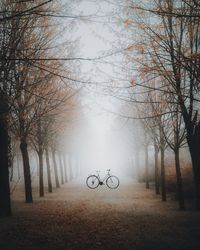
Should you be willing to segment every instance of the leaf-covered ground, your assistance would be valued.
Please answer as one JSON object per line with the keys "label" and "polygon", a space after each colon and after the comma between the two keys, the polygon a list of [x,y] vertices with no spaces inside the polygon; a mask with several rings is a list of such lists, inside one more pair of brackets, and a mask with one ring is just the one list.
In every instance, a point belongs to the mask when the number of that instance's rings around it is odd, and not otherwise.
{"label": "leaf-covered ground", "polygon": [[192,249],[196,250],[200,249],[200,212],[188,211],[180,212],[177,208],[177,203],[171,200],[166,203],[162,203],[159,196],[155,196],[153,190],[145,190],[144,185],[136,183],[132,181],[126,182],[121,178],[121,186],[116,190],[110,190],[103,185],[94,191],[87,188],[83,180],[66,184],[59,189],[55,190],[53,194],[48,194],[43,198],[38,198],[36,193],[34,194],[35,202],[32,204],[26,204],[22,201],[23,197],[20,186],[13,195],[13,216],[10,218],[0,218],[0,250],[9,249],[15,250],[18,249],[49,249],[84,249],[88,250],[93,249],[122,249],[120,250],[133,249],[137,250],[144,249],[160,249],[164,250],[172,249],[177,250]]}

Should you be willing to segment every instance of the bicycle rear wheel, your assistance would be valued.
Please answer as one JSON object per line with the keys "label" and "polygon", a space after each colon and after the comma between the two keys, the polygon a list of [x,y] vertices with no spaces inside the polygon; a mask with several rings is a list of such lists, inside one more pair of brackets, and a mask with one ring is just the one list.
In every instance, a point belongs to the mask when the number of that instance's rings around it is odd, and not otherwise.
{"label": "bicycle rear wheel", "polygon": [[87,178],[86,182],[87,186],[92,189],[94,189],[98,187],[99,185],[99,178],[95,175],[91,175]]}
{"label": "bicycle rear wheel", "polygon": [[118,177],[114,176],[109,176],[106,181],[106,185],[110,188],[112,189],[116,189],[119,185],[119,181]]}

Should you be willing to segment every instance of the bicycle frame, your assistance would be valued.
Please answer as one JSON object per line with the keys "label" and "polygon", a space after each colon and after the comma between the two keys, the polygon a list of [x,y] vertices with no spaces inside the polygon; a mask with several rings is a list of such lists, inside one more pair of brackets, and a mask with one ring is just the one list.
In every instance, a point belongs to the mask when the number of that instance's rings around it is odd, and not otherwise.
{"label": "bicycle frame", "polygon": [[89,188],[94,189],[96,188],[100,185],[104,185],[105,184],[110,188],[112,189],[116,189],[119,185],[119,181],[118,177],[114,176],[110,174],[110,168],[109,170],[108,168],[107,173],[101,180],[100,173],[99,175],[100,171],[96,171],[97,173],[96,175],[94,174],[88,176],[86,180],[86,183]]}
{"label": "bicycle frame", "polygon": [[101,179],[100,174],[99,175],[100,171],[95,171],[97,172],[97,176],[99,180],[100,183],[104,183],[104,181],[108,179],[108,177],[112,176],[110,174],[110,170],[107,170],[107,174],[105,175],[103,179]]}

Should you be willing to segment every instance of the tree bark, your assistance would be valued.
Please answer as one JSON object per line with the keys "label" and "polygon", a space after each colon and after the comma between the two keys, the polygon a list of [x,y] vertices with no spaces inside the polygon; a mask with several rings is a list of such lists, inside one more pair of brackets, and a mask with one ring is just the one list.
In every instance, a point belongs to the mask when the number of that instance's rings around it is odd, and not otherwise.
{"label": "tree bark", "polygon": [[32,203],[33,201],[32,194],[31,179],[30,168],[29,157],[28,153],[27,146],[26,138],[21,138],[20,148],[21,150],[23,162],[24,174],[25,193],[25,199],[27,203]]}
{"label": "tree bark", "polygon": [[161,125],[160,125],[159,129],[160,135],[160,145],[161,161],[161,189],[162,201],[166,201],[166,191],[165,174],[165,144],[163,132]]}
{"label": "tree bark", "polygon": [[64,184],[64,176],[63,167],[62,160],[60,152],[58,155],[59,159],[60,172],[61,180],[61,184]]}
{"label": "tree bark", "polygon": [[56,161],[55,152],[56,151],[52,150],[52,154],[54,169],[55,179],[56,187],[59,188],[60,186],[58,176],[58,172],[57,165]]}
{"label": "tree bark", "polygon": [[187,136],[187,141],[189,148],[190,153],[192,162],[193,174],[195,189],[195,199],[196,207],[199,211],[200,209],[200,120],[198,123],[197,121],[197,117],[198,113],[196,112],[192,120],[187,111],[187,110],[184,105],[182,98],[179,97],[180,107],[181,105],[185,126],[186,126]]}
{"label": "tree bark", "polygon": [[38,156],[39,158],[39,193],[40,197],[44,197],[44,187],[43,172],[43,149],[39,146]]}
{"label": "tree bark", "polygon": [[8,112],[7,103],[4,97],[0,96],[0,216],[7,216],[11,215],[11,207],[10,196],[9,175],[9,160],[8,151],[9,145],[8,130],[8,126],[7,122],[6,115]]}
{"label": "tree bark", "polygon": [[[187,137],[190,153],[192,162],[193,172],[194,181],[195,189],[195,199],[196,207],[199,211],[200,207],[200,128],[198,132],[198,134],[196,130],[193,136],[189,135],[188,134],[188,139]],[[196,139],[195,137],[196,135]],[[196,129],[197,131],[197,128]]]}
{"label": "tree bark", "polygon": [[159,150],[157,145],[154,143],[154,151],[155,167],[155,192],[157,195],[160,194],[159,185],[159,174],[158,159],[158,154]]}
{"label": "tree bark", "polygon": [[194,182],[195,186],[195,198],[196,208],[200,210],[200,172],[199,174],[200,170],[199,168],[200,164],[200,156],[198,151],[197,153],[197,149],[194,149],[192,153],[191,153],[193,169]]}
{"label": "tree bark", "polygon": [[11,155],[10,158],[11,156],[10,163],[9,169],[10,168],[9,174],[10,178],[10,182],[12,182],[14,177],[14,164],[16,156],[17,155]]}
{"label": "tree bark", "polygon": [[13,161],[10,167],[10,175],[9,173],[10,177],[10,182],[14,181],[13,180],[13,176],[14,172],[13,174],[14,170],[13,166],[14,168],[14,166]]}
{"label": "tree bark", "polygon": [[16,157],[17,159],[17,167],[18,179],[22,178],[21,177],[20,170],[20,161],[19,163],[20,159],[19,161],[19,156],[18,153]]}
{"label": "tree bark", "polygon": [[38,176],[41,174],[39,173],[40,171],[39,161],[37,159],[37,154],[35,153],[36,164],[37,170],[37,176]]}
{"label": "tree bark", "polygon": [[160,148],[161,154],[161,187],[162,201],[166,201],[166,190],[165,175],[165,169],[164,154],[164,149],[161,145],[161,150]]}
{"label": "tree bark", "polygon": [[183,192],[182,183],[182,179],[180,165],[179,153],[179,149],[177,149],[179,148],[175,149],[174,154],[175,152],[175,166],[176,170],[177,186],[177,191],[179,203],[179,206],[180,210],[184,210],[185,206],[184,205],[184,199]]}
{"label": "tree bark", "polygon": [[48,192],[50,192],[51,194],[52,190],[52,186],[51,175],[50,163],[49,158],[48,146],[45,151],[46,153],[46,158],[47,172],[48,187]]}
{"label": "tree bark", "polygon": [[149,189],[149,169],[148,154],[148,145],[145,145],[145,178],[146,188]]}

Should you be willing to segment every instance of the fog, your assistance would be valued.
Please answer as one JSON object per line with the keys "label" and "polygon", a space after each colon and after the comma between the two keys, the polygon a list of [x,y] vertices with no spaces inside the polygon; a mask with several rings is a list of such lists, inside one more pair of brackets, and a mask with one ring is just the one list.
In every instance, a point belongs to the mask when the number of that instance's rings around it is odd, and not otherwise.
{"label": "fog", "polygon": [[[109,57],[109,64],[103,61],[89,60],[80,61],[80,74],[83,80],[87,79],[91,83],[84,85],[79,98],[81,105],[82,119],[78,120],[77,129],[67,139],[66,153],[68,151],[69,145],[73,145],[73,155],[79,158],[82,175],[94,173],[99,169],[102,173],[109,169],[116,174],[130,174],[130,166],[133,174],[135,166],[131,166],[130,162],[133,157],[133,151],[130,147],[130,123],[125,119],[119,117],[120,110],[123,103],[110,95],[109,92],[110,84],[116,76],[116,70],[113,62],[119,59],[119,54],[113,57]],[[114,7],[106,1],[99,2],[99,3],[88,1],[82,1],[76,11],[77,14],[81,13],[82,16],[93,15],[97,15],[94,19],[78,21],[76,24],[76,31],[74,35],[79,40],[79,49],[78,54],[83,58],[97,58],[103,55],[110,54],[113,49],[112,45],[116,38],[113,32],[111,32],[108,22],[112,20],[110,14]]]}

